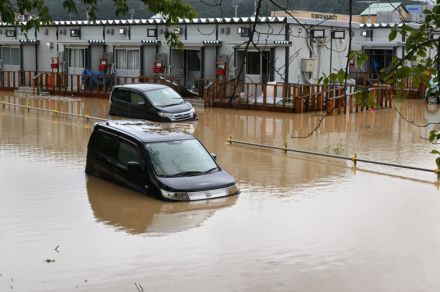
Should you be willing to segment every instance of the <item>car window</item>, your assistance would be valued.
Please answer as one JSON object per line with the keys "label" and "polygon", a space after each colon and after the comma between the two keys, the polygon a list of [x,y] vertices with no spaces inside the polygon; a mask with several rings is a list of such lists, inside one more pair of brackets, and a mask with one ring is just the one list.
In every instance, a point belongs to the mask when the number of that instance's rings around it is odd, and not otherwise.
{"label": "car window", "polygon": [[134,105],[145,104],[145,99],[143,95],[137,92],[131,91],[131,103]]}
{"label": "car window", "polygon": [[120,89],[115,89],[113,93],[113,99],[117,99],[122,101],[130,103],[131,101],[130,92],[129,90],[118,88]]}
{"label": "car window", "polygon": [[146,146],[151,162],[155,171],[158,176],[169,176],[184,175],[187,173],[200,174],[211,171],[218,168],[216,164],[211,156],[198,140],[194,139],[189,140],[147,143]]}
{"label": "car window", "polygon": [[124,141],[120,141],[118,155],[118,161],[125,165],[129,162],[135,161],[136,162],[140,162],[140,155],[138,151],[136,146],[130,143]]}
{"label": "car window", "polygon": [[172,89],[170,88],[162,88],[157,90],[147,91],[146,93],[151,103],[155,106],[159,107],[163,107],[175,105],[183,103],[184,101],[180,95]]}
{"label": "car window", "polygon": [[113,136],[103,132],[98,132],[98,135],[95,150],[101,154],[109,158],[114,159],[116,160],[118,157],[118,153],[119,143],[116,137]]}

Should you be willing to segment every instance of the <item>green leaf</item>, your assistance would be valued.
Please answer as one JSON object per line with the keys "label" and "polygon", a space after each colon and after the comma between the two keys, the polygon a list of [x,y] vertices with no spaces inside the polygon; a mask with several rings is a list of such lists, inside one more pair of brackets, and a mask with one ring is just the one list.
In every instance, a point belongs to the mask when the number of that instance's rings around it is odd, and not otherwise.
{"label": "green leaf", "polygon": [[393,28],[390,33],[389,36],[389,41],[392,41],[396,38],[397,34],[397,30],[394,28]]}

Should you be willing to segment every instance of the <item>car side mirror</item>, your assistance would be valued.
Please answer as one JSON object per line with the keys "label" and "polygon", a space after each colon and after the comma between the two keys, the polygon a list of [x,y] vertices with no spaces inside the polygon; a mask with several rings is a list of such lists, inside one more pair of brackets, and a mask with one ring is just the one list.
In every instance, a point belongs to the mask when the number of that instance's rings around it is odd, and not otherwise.
{"label": "car side mirror", "polygon": [[141,166],[139,162],[135,161],[129,161],[127,164],[127,169],[130,174],[136,174],[140,172]]}
{"label": "car side mirror", "polygon": [[211,156],[215,161],[217,157],[218,156],[214,153],[210,153]]}

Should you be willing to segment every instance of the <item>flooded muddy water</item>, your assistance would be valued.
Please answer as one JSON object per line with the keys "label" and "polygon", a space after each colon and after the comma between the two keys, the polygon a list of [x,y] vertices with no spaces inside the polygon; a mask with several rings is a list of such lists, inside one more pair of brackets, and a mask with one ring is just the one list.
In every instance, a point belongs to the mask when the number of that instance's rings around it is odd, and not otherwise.
{"label": "flooded muddy water", "polygon": [[[233,139],[280,146],[286,141],[289,148],[301,149],[361,158],[435,169],[434,156],[428,152],[437,147],[425,141],[430,129],[417,127],[402,120],[393,109],[327,117],[315,135],[302,139],[291,137],[307,135],[320,119],[314,114],[287,114],[225,109],[205,109],[197,106],[199,121],[179,124],[195,134],[216,157],[220,165],[237,178],[242,193],[238,196],[200,202],[170,203],[159,201],[94,177],[84,174],[86,146],[94,121],[0,105],[0,291],[138,291],[135,285],[142,285],[145,291],[417,291],[438,291],[440,287],[440,193],[435,174],[359,163],[355,170],[352,162],[226,143],[226,137],[232,135]],[[421,123],[440,121],[440,110],[436,107],[429,107],[422,101],[406,101],[398,104],[402,114],[409,120]],[[103,99],[84,99],[80,109],[89,115],[107,118],[108,101]]]}

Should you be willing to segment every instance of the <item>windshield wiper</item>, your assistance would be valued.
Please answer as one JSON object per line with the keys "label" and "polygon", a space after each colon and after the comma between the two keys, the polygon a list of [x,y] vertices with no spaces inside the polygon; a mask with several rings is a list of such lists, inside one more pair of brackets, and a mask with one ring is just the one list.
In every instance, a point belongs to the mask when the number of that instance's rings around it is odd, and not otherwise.
{"label": "windshield wiper", "polygon": [[203,172],[203,174],[207,174],[212,172],[213,171],[218,169],[218,167],[214,167],[210,169],[208,169],[208,170]]}
{"label": "windshield wiper", "polygon": [[165,105],[160,106],[162,107],[168,107],[181,104],[185,102],[184,101],[180,101],[182,102],[169,104]]}
{"label": "windshield wiper", "polygon": [[205,173],[201,171],[184,171],[186,172],[182,172],[171,175],[168,177],[177,177],[190,176],[194,176],[198,175],[203,174]]}

